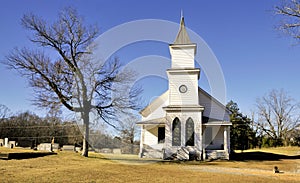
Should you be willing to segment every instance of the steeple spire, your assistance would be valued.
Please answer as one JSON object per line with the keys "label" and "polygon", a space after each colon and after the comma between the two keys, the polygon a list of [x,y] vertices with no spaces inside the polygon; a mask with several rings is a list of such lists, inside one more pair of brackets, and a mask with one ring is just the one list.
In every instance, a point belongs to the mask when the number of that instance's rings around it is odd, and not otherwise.
{"label": "steeple spire", "polygon": [[180,28],[176,38],[173,44],[191,44],[191,42],[188,34],[185,27],[184,19],[182,9],[181,11],[181,15]]}
{"label": "steeple spire", "polygon": [[183,10],[181,8],[181,19],[183,16]]}

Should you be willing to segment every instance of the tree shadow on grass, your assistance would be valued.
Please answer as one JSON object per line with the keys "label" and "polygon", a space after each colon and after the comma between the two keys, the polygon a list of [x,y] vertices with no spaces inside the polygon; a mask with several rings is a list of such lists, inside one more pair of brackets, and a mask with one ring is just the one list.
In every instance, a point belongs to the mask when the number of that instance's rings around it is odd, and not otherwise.
{"label": "tree shadow on grass", "polygon": [[[232,153],[231,152],[229,161],[272,161],[289,160],[287,159],[293,160],[300,159],[300,155],[291,156],[287,155],[273,153],[256,151],[254,152],[250,152],[236,153]],[[171,160],[163,160],[159,163],[166,164],[191,164],[189,165],[199,164],[199,161],[189,161]],[[229,160],[216,159],[201,161],[200,160],[200,164],[202,161],[203,163],[207,162],[222,161],[227,161]],[[214,164],[209,164],[212,165]]]}
{"label": "tree shadow on grass", "polygon": [[15,159],[28,159],[42,157],[50,155],[57,155],[57,153],[53,152],[22,152],[20,153],[1,153],[0,159],[6,160]]}
{"label": "tree shadow on grass", "polygon": [[101,159],[104,160],[115,161],[117,162],[131,164],[129,163],[138,164],[142,164],[155,163],[163,161],[162,159],[154,159],[148,158],[150,159],[145,158],[147,159],[141,158],[129,158],[125,156],[126,157],[118,156],[108,156],[102,155],[104,156],[89,156],[89,158]]}
{"label": "tree shadow on grass", "polygon": [[285,155],[272,153],[267,152],[263,152],[255,151],[256,152],[251,152],[235,153],[231,153],[230,156],[230,160],[239,161],[276,161],[286,159],[300,159],[300,155],[292,156]]}

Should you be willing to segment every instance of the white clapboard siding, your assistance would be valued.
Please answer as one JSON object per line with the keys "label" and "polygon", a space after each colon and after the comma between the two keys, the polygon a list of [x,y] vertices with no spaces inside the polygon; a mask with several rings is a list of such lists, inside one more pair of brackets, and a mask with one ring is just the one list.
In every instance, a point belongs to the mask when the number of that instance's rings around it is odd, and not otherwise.
{"label": "white clapboard siding", "polygon": [[[222,145],[224,145],[224,135],[223,133],[224,127],[218,126],[214,126],[210,127],[205,127],[208,129],[212,128],[212,134],[206,133],[211,131],[205,129],[204,131],[205,137],[203,137],[207,140],[205,140],[206,149],[221,149]],[[206,143],[208,142],[213,142],[210,144]],[[208,138],[213,138],[211,139],[207,139]]]}
{"label": "white clapboard siding", "polygon": [[144,110],[144,111],[142,115],[142,120],[140,121],[146,121],[155,119],[165,117],[165,113],[166,113],[163,107],[167,106],[169,103],[169,96],[168,98],[169,93],[168,91],[158,97],[149,104]]}
{"label": "white clapboard siding", "polygon": [[155,126],[153,128],[145,130],[144,137],[144,144],[151,146],[157,144],[158,144],[158,128],[159,127]]}
{"label": "white clapboard siding", "polygon": [[[180,94],[178,87],[180,86],[176,87],[174,84],[173,86],[173,90],[169,90],[165,92],[165,93],[158,97],[145,108],[142,113],[143,113],[142,121],[144,121],[165,117],[165,112],[163,108],[169,105],[175,105],[179,104],[182,98],[178,97],[181,93]],[[224,106],[211,97],[211,96],[201,89],[199,89],[199,104],[205,108],[203,114],[204,116],[212,118],[226,121],[230,121],[229,118],[229,114],[227,110],[226,111]],[[185,101],[190,101],[191,104],[198,103],[198,101],[190,95],[190,99],[185,99]],[[176,99],[177,97],[177,100],[173,101],[173,103],[169,102],[169,98]],[[189,85],[188,87],[188,91],[193,87]]]}
{"label": "white clapboard siding", "polygon": [[192,47],[179,48],[177,47],[170,47],[170,50],[172,62],[172,68],[194,68],[194,48]]}
{"label": "white clapboard siding", "polygon": [[[170,105],[198,105],[198,100],[194,100],[198,98],[198,76],[196,73],[194,74],[187,75],[183,74],[169,74],[169,95]],[[178,88],[182,85],[186,85],[188,89],[186,93],[180,93]]]}
{"label": "white clapboard siding", "polygon": [[199,104],[205,108],[203,114],[205,116],[211,118],[220,120],[229,121],[229,116],[228,112],[224,106],[217,101],[204,91],[201,89],[199,89]]}

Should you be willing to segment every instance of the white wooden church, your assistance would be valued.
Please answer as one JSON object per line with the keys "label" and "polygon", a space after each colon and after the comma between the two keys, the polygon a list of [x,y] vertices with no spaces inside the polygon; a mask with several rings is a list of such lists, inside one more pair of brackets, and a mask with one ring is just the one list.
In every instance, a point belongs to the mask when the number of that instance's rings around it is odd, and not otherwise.
{"label": "white wooden church", "polygon": [[198,160],[213,159],[229,159],[230,147],[230,130],[229,113],[226,109],[226,107],[198,86],[198,82],[200,75],[200,69],[195,67],[195,63],[194,59],[197,45],[191,42],[185,27],[184,19],[182,16],[180,24],[180,28],[174,43],[169,45],[171,57],[171,68],[166,71],[168,76],[169,84],[169,89],[164,93],[153,101],[139,113],[142,115],[142,120],[137,123],[141,128],[140,147],[140,151],[139,155],[141,158],[146,157],[168,159],[176,159],[183,160],[194,159]]}

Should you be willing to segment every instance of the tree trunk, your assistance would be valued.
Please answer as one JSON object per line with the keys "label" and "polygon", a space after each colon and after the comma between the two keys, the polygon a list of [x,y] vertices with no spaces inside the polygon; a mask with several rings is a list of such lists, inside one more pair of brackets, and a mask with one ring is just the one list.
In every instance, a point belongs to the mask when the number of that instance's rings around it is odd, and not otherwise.
{"label": "tree trunk", "polygon": [[134,154],[134,136],[132,132],[130,139],[131,137],[130,141],[131,149],[131,154]]}
{"label": "tree trunk", "polygon": [[89,141],[88,143],[89,139],[89,112],[84,112],[83,117],[84,130],[83,133],[84,133],[83,136],[83,145],[82,156],[87,157],[88,157]]}

